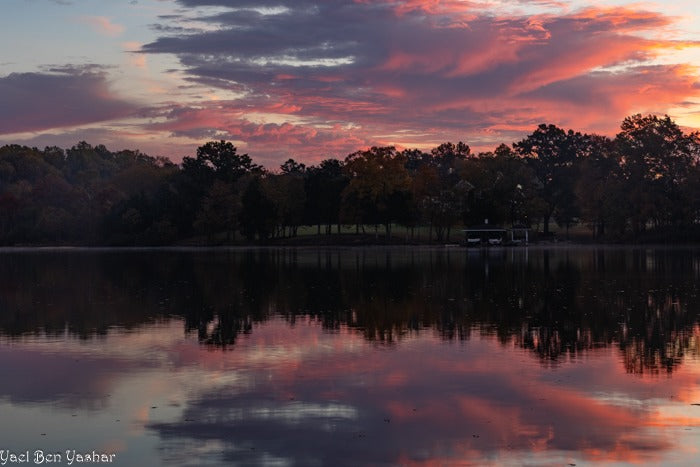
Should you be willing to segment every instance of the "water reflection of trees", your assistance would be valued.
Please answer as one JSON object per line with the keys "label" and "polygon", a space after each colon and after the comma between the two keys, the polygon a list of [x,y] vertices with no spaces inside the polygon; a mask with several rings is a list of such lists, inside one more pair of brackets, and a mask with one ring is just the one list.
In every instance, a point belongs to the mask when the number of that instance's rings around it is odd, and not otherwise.
{"label": "water reflection of trees", "polygon": [[636,373],[671,371],[687,353],[698,354],[698,285],[700,254],[691,250],[581,249],[473,251],[455,250],[269,250],[193,252],[57,252],[4,254],[0,267],[0,328],[5,335],[16,337],[30,333],[52,335],[70,334],[85,338],[106,333],[115,325],[127,329],[171,317],[183,317],[186,333],[196,333],[201,343],[214,347],[231,348],[240,335],[252,332],[257,324],[279,315],[292,324],[300,318],[317,320],[328,332],[348,327],[373,342],[390,345],[413,333],[435,333],[445,340],[466,340],[474,333],[494,336],[503,343],[531,350],[549,365],[600,347],[618,346],[628,371]]}

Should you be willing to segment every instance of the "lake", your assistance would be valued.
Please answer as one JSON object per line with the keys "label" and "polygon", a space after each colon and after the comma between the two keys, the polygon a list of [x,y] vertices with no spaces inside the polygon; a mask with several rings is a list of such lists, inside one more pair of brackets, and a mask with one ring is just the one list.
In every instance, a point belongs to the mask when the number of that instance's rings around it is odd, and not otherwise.
{"label": "lake", "polygon": [[152,250],[0,249],[0,463],[65,465],[210,465],[529,465],[648,464],[685,465],[700,464],[700,248],[535,247],[470,250],[462,248],[387,248]]}

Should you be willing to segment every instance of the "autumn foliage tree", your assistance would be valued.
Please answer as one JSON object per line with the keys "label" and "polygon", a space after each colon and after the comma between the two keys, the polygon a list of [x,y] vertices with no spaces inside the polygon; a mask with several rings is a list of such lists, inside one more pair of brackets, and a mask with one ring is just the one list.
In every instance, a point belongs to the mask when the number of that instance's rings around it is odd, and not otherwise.
{"label": "autumn foliage tree", "polygon": [[[574,201],[573,186],[576,178],[577,162],[585,136],[572,130],[566,131],[554,125],[541,124],[535,131],[526,138],[513,145],[519,155],[525,158],[535,176],[538,187],[539,195],[545,204],[543,215],[543,230],[546,236],[549,232],[550,220],[557,210],[563,211],[571,210]],[[564,217],[571,217],[568,213]]]}
{"label": "autumn foliage tree", "polygon": [[700,154],[700,140],[697,133],[685,134],[678,125],[667,116],[663,117],[653,115],[643,116],[638,114],[626,118],[621,125],[621,132],[616,136],[617,149],[620,155],[620,166],[630,200],[635,209],[630,214],[630,222],[635,233],[643,232],[650,224],[656,227],[667,225],[676,225],[695,221],[693,213],[689,212],[685,200],[687,182]]}
{"label": "autumn foliage tree", "polygon": [[391,224],[397,220],[402,209],[406,206],[410,191],[410,177],[405,165],[405,158],[392,147],[373,147],[367,150],[355,152],[345,159],[345,170],[350,178],[349,183],[343,192],[344,203],[350,203],[354,205],[359,221],[370,224],[384,224],[387,239],[391,234]]}

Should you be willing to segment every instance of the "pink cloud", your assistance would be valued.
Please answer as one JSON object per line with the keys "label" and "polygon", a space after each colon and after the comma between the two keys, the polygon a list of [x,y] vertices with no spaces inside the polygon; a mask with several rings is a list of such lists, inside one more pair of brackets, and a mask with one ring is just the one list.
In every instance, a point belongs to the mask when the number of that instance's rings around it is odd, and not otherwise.
{"label": "pink cloud", "polygon": [[[237,107],[235,102],[226,102],[204,107],[196,108],[178,107],[167,113],[165,121],[149,125],[147,129],[153,131],[166,131],[178,136],[188,136],[202,141],[208,139],[225,137],[232,140],[245,142],[245,150],[273,169],[287,152],[292,157],[313,161],[319,161],[328,157],[342,157],[358,148],[372,145],[372,140],[363,139],[361,134],[342,128],[340,124],[318,127],[311,124],[273,123],[256,123],[245,118],[246,113]],[[296,108],[277,103],[253,109],[257,112],[278,112],[293,113]]]}
{"label": "pink cloud", "polygon": [[88,24],[93,30],[99,34],[111,37],[115,37],[121,35],[124,31],[124,26],[112,22],[111,19],[104,16],[83,16],[78,19],[84,23]]}

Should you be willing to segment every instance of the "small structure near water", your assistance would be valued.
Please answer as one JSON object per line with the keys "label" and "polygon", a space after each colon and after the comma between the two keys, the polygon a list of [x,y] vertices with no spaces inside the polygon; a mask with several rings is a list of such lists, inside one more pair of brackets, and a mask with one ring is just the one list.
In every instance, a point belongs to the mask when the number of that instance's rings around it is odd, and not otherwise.
{"label": "small structure near water", "polygon": [[487,218],[484,223],[463,230],[465,237],[465,244],[468,246],[495,246],[505,244],[515,245],[519,244],[523,244],[527,245],[529,240],[529,228],[522,226],[514,226],[508,229],[495,225],[490,225]]}

